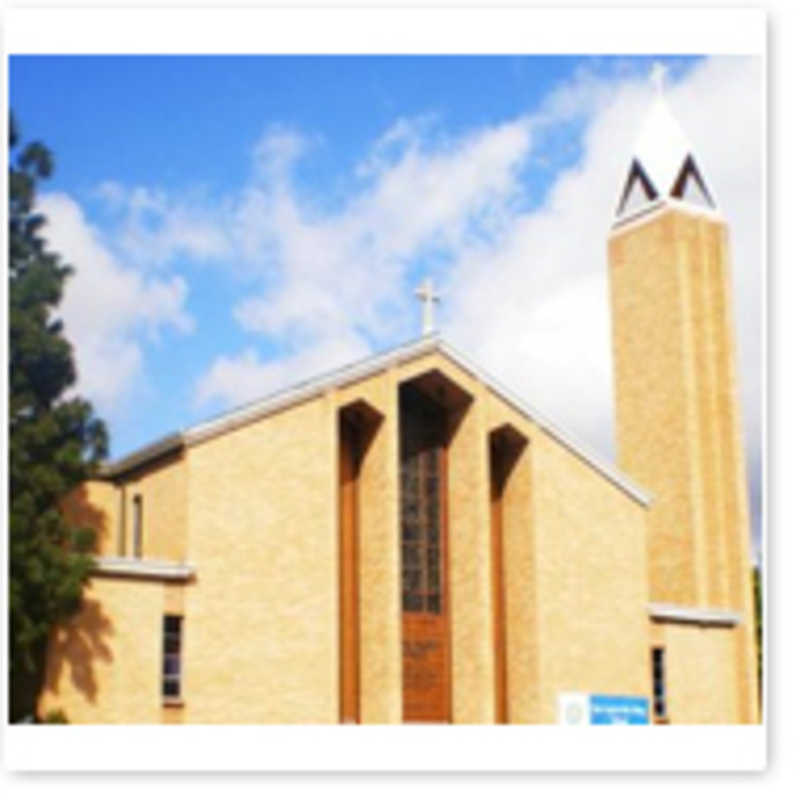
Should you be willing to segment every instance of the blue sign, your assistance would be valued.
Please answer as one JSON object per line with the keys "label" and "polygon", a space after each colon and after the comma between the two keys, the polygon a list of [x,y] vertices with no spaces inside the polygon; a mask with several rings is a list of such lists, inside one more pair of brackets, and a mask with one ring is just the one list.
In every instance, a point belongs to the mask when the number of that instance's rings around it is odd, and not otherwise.
{"label": "blue sign", "polygon": [[649,724],[649,702],[647,698],[635,696],[599,695],[592,694],[589,699],[590,709],[590,724],[597,725],[626,724]]}

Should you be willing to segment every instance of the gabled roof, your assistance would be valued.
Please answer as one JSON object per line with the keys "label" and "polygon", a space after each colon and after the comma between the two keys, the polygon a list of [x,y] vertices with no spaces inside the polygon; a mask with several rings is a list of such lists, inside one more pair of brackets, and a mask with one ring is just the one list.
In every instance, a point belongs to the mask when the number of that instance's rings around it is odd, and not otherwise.
{"label": "gabled roof", "polygon": [[633,149],[633,153],[616,210],[616,217],[626,216],[640,207],[642,203],[671,198],[714,209],[716,204],[707,179],[700,170],[698,160],[686,135],[669,108],[663,95],[659,92],[652,103],[643,123]]}
{"label": "gabled roof", "polygon": [[491,377],[467,357],[448,344],[437,334],[431,334],[387,351],[323,374],[240,407],[180,432],[171,434],[114,462],[102,466],[100,477],[112,478],[188,446],[204,441],[331,390],[343,387],[382,371],[393,365],[400,364],[428,354],[439,353],[473,376],[519,413],[528,419],[641,504],[649,505],[651,496],[615,467],[562,429]]}

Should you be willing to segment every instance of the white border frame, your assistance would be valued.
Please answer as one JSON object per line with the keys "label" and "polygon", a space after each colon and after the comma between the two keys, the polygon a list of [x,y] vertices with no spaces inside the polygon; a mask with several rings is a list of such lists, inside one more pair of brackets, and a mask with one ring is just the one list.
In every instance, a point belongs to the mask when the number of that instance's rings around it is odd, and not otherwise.
{"label": "white border frame", "polygon": [[[639,53],[766,55],[766,19],[763,10],[567,9],[279,9],[193,10],[191,31],[184,25],[187,9],[28,9],[14,9],[7,14],[4,36],[7,53],[265,53],[560,53],[628,54]],[[760,770],[766,765],[765,726],[660,726],[582,730],[545,726],[364,727],[270,726],[170,727],[132,726],[5,726],[5,766],[17,770],[326,770],[662,770]],[[7,621],[7,595],[2,596]],[[757,789],[745,785],[749,796]]]}

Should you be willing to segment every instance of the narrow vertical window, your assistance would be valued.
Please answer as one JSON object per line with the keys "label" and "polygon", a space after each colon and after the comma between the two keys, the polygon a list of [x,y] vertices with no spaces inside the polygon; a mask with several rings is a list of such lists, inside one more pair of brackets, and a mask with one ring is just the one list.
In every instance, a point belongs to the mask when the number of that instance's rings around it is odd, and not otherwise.
{"label": "narrow vertical window", "polygon": [[163,659],[162,692],[164,700],[176,700],[181,698],[181,659],[182,617],[174,615],[165,615],[163,619]]}
{"label": "narrow vertical window", "polygon": [[124,557],[126,553],[126,495],[125,484],[119,485],[119,517],[118,540],[118,555]]}
{"label": "narrow vertical window", "polygon": [[403,395],[404,409],[401,448],[401,509],[403,586],[402,599],[404,612],[424,613],[438,615],[443,613],[442,573],[443,557],[441,537],[443,517],[442,503],[444,450],[442,440],[445,423],[445,412],[425,397],[413,395],[409,387]]}
{"label": "narrow vertical window", "polygon": [[400,390],[400,501],[403,632],[403,720],[409,722],[450,722],[450,679],[449,620],[446,586],[446,441],[448,421],[447,409],[413,384],[403,384]]}
{"label": "narrow vertical window", "polygon": [[651,650],[652,666],[653,698],[653,713],[656,721],[665,721],[667,717],[665,673],[665,649],[662,647],[656,647]]}
{"label": "narrow vertical window", "polygon": [[142,516],[143,512],[142,503],[142,498],[140,494],[136,494],[133,499],[133,542],[132,553],[135,558],[142,558]]}

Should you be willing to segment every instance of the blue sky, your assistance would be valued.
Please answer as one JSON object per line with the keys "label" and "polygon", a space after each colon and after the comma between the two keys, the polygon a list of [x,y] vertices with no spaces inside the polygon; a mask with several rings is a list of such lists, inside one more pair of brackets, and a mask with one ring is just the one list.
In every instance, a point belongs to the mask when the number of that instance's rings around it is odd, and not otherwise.
{"label": "blue sky", "polygon": [[[270,391],[418,335],[420,314],[412,292],[421,277],[431,274],[445,292],[439,320],[446,337],[556,420],[613,459],[613,422],[604,239],[638,123],[654,91],[647,77],[656,59],[668,65],[667,97],[695,145],[733,229],[735,293],[752,490],[760,467],[760,272],[760,163],[760,82],[755,59],[643,57],[427,56],[362,57],[14,56],[10,59],[10,101],[24,140],[41,139],[55,152],[56,173],[39,188],[51,243],[78,270],[62,307],[67,332],[75,343],[81,390],[109,423],[112,457]],[[709,129],[743,105],[750,110],[721,137]]]}

